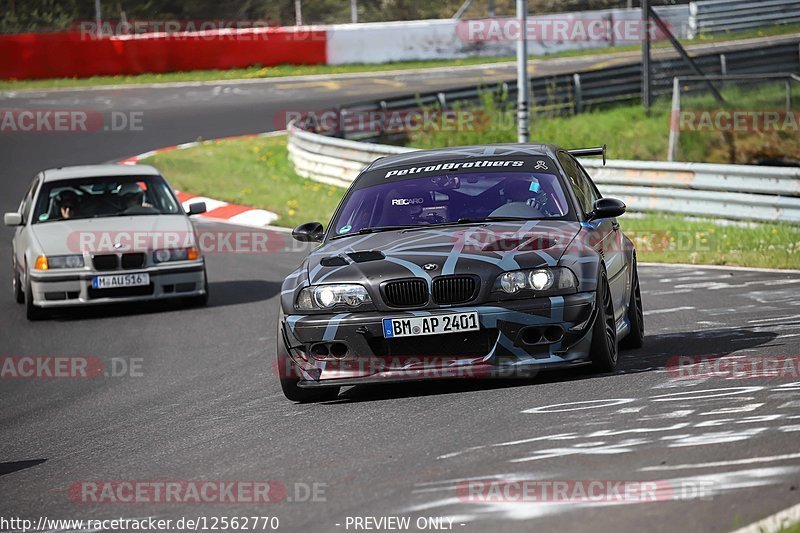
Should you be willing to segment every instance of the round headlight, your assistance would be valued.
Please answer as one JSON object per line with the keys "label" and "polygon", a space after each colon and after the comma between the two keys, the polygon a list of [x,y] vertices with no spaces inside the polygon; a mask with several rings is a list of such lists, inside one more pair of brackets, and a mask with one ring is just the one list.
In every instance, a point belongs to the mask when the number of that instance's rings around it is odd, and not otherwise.
{"label": "round headlight", "polygon": [[501,287],[504,292],[511,294],[516,293],[525,288],[526,284],[525,274],[521,272],[505,272],[501,278]]}
{"label": "round headlight", "polygon": [[530,272],[528,280],[530,285],[534,290],[538,290],[540,291],[549,289],[553,283],[553,276],[551,272],[547,270],[537,270]]}
{"label": "round headlight", "polygon": [[65,263],[68,268],[76,268],[84,266],[84,262],[82,256],[76,255],[67,256]]}
{"label": "round headlight", "polygon": [[364,290],[357,287],[352,288],[348,289],[344,296],[345,303],[349,306],[356,307],[362,305],[365,301],[366,294]]}
{"label": "round headlight", "polygon": [[323,307],[330,307],[334,305],[336,301],[336,294],[331,288],[323,287],[318,290],[316,294],[316,298],[319,305]]}
{"label": "round headlight", "polygon": [[171,256],[170,251],[161,249],[163,250],[158,250],[154,253],[154,257],[156,261],[160,262],[164,262],[169,261]]}

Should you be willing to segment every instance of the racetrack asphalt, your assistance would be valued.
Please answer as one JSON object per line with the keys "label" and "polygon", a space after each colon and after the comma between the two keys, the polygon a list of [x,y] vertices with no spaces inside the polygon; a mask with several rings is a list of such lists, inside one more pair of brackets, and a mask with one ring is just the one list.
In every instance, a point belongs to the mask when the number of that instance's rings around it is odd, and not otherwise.
{"label": "racetrack asphalt", "polygon": [[[582,372],[553,372],[532,378],[484,382],[453,380],[416,384],[364,386],[346,389],[336,402],[298,406],[284,399],[273,371],[278,296],[283,278],[301,261],[303,251],[288,251],[277,254],[208,254],[211,299],[207,308],[182,309],[176,306],[140,306],[65,313],[44,322],[29,323],[8,289],[0,294],[0,356],[95,356],[111,368],[115,361],[137,362],[139,372],[89,379],[1,379],[0,392],[0,516],[64,518],[278,516],[283,531],[345,531],[349,516],[451,517],[454,529],[466,531],[730,531],[797,503],[800,484],[800,377],[788,375],[740,378],[710,377],[679,379],[666,369],[676,356],[800,356],[800,274],[663,266],[640,266],[647,326],[646,347],[623,353],[620,372],[596,377]],[[381,76],[326,86],[276,80],[260,84],[28,94],[6,99],[2,106],[144,111],[143,132],[0,134],[1,210],[13,211],[35,171],[52,166],[108,161],[183,141],[273,130],[273,115],[283,109],[314,109],[422,88],[420,80],[387,80],[405,85],[391,88]],[[70,486],[85,480],[275,480],[287,487],[293,500],[304,500],[293,493],[315,483],[324,492],[313,501],[282,501],[274,504],[80,503],[70,498]],[[658,503],[475,502],[462,498],[461,483],[475,478],[499,480],[604,480],[659,481]],[[10,229],[0,231],[0,281],[10,287]],[[427,81],[425,87],[461,85],[446,77]],[[224,231],[230,227],[211,223],[207,229]]]}

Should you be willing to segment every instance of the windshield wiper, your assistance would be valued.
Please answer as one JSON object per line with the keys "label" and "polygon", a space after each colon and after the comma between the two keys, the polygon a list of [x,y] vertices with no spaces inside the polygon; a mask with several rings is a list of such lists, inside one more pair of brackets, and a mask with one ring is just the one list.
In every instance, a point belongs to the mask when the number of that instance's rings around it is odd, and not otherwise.
{"label": "windshield wiper", "polygon": [[332,240],[352,236],[374,233],[389,231],[393,231],[406,229],[411,228],[416,226],[401,225],[396,226],[387,226],[371,227],[363,228],[357,231],[350,233],[338,235],[330,238]]}
{"label": "windshield wiper", "polygon": [[460,224],[470,224],[487,222],[522,221],[533,221],[541,219],[522,217],[515,217],[504,216],[500,217],[488,217],[466,218],[461,218],[455,223]]}
{"label": "windshield wiper", "polygon": [[516,221],[528,221],[541,220],[522,217],[480,217],[476,218],[461,218],[455,221],[413,226],[405,231],[414,231],[434,228],[438,228],[458,225],[477,224],[489,222]]}

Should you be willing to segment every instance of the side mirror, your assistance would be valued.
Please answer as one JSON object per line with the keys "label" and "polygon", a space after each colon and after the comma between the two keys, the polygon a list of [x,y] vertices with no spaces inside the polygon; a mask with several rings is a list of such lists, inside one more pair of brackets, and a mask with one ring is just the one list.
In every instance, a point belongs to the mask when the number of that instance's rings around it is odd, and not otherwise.
{"label": "side mirror", "polygon": [[612,198],[600,198],[594,203],[593,210],[588,216],[589,221],[597,219],[614,218],[623,215],[626,211],[627,207],[622,201]]}
{"label": "side mirror", "polygon": [[9,212],[4,214],[4,224],[10,227],[14,227],[23,225],[23,218],[21,213],[15,212]]}
{"label": "side mirror", "polygon": [[207,212],[207,208],[205,202],[197,202],[189,205],[188,216],[198,215]]}
{"label": "side mirror", "polygon": [[297,227],[292,231],[292,235],[295,240],[302,242],[321,242],[323,238],[324,232],[323,225],[318,222],[308,222]]}

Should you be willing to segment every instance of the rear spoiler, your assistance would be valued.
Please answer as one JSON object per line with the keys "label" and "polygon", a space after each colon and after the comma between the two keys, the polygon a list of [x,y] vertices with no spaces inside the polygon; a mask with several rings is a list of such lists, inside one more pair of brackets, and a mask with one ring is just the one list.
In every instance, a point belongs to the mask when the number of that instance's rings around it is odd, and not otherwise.
{"label": "rear spoiler", "polygon": [[593,148],[579,149],[568,150],[568,153],[577,158],[580,157],[603,156],[603,164],[605,167],[607,160],[607,145],[603,145],[602,147]]}

